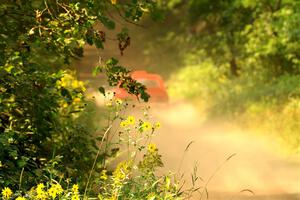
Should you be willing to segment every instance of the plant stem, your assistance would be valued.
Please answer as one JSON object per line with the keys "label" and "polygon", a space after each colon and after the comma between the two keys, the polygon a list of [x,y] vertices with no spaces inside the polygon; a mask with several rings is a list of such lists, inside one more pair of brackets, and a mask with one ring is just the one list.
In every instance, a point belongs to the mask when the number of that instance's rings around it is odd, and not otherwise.
{"label": "plant stem", "polygon": [[89,175],[85,189],[83,199],[87,199],[84,197],[86,197],[87,189],[88,188],[90,179],[91,179],[92,173],[94,169],[98,158],[103,144],[105,138],[107,134],[112,127],[112,125],[110,125],[105,132],[101,141],[100,145],[98,149],[98,151],[95,158],[93,163],[92,168]]}

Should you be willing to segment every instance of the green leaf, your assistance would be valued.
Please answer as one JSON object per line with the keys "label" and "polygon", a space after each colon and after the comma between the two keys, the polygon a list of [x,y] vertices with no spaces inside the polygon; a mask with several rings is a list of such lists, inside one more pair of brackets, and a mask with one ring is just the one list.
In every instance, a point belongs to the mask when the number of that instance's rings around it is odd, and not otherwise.
{"label": "green leaf", "polygon": [[97,66],[93,69],[92,74],[94,76],[95,76],[102,72],[102,67],[101,66]]}
{"label": "green leaf", "polygon": [[100,87],[99,86],[98,91],[105,96],[105,91],[104,87]]}
{"label": "green leaf", "polygon": [[102,40],[98,39],[99,38],[94,38],[94,40],[93,40],[95,44],[98,49],[101,48],[99,49],[104,49],[104,48]]}
{"label": "green leaf", "polygon": [[100,19],[101,23],[106,27],[111,30],[115,29],[115,22],[111,20],[107,17],[103,16],[101,16]]}

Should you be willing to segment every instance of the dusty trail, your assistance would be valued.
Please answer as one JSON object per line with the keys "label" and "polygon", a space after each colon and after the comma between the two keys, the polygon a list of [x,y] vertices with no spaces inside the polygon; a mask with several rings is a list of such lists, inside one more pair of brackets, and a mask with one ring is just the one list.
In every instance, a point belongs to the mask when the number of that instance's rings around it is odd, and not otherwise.
{"label": "dusty trail", "polygon": [[[300,159],[295,157],[289,157],[280,153],[280,146],[274,141],[269,138],[265,138],[215,122],[211,123],[203,123],[203,120],[192,105],[185,103],[181,103],[173,106],[161,106],[152,108],[152,113],[155,118],[161,121],[162,126],[159,132],[153,139],[157,144],[159,149],[163,154],[163,159],[165,164],[165,168],[175,172],[178,171],[184,150],[189,142],[194,141],[184,156],[180,171],[185,173],[187,181],[190,181],[190,175],[196,162],[198,163],[198,174],[204,180],[200,185],[204,185],[205,183],[214,172],[230,155],[235,154],[216,174],[209,184],[207,188],[211,192],[210,199],[225,199],[218,197],[220,191],[224,198],[224,191],[234,198],[228,198],[233,199],[239,195],[233,195],[244,189],[251,189],[256,195],[255,199],[300,199],[300,195],[286,195],[300,193]],[[262,195],[273,195],[263,197]]]}

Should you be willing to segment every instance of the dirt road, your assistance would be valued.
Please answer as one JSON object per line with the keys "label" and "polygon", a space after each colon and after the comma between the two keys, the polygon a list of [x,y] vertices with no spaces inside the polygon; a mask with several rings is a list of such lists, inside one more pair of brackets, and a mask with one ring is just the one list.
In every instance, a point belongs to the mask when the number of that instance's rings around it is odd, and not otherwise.
{"label": "dirt road", "polygon": [[[207,186],[210,195],[208,199],[300,199],[300,179],[300,161],[299,157],[283,154],[280,146],[274,138],[260,137],[256,134],[252,134],[240,129],[217,122],[206,122],[191,104],[183,103],[179,103],[171,106],[155,107],[152,108],[152,115],[162,123],[162,127],[154,139],[163,155],[163,159],[166,167],[164,168],[175,172],[179,171],[185,174],[186,180],[190,182],[190,174],[197,162],[198,174],[203,180],[200,185],[205,185],[211,176],[216,173]],[[245,189],[249,189],[255,193],[255,197],[249,192],[245,192],[242,196],[238,192]],[[192,140],[193,142],[190,146],[188,151],[184,153],[185,148]],[[227,161],[224,161],[233,154],[235,155]],[[220,169],[216,171],[219,166]]]}

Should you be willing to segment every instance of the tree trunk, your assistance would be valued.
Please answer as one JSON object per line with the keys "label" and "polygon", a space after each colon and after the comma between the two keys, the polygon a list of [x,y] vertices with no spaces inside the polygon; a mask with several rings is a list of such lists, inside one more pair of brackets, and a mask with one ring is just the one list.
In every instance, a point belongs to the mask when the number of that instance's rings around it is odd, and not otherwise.
{"label": "tree trunk", "polygon": [[237,65],[235,57],[233,57],[230,62],[230,67],[231,73],[233,76],[238,77],[239,75],[238,70],[239,70]]}

